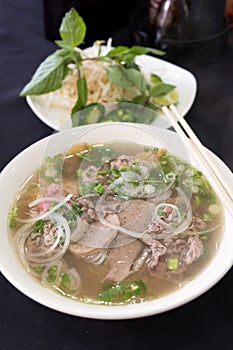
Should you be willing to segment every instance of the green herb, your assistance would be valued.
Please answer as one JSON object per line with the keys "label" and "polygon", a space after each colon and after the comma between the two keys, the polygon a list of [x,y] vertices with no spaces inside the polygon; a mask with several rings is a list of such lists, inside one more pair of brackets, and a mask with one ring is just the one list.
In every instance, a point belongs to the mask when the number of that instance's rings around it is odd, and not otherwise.
{"label": "green herb", "polygon": [[82,213],[81,209],[75,202],[72,206],[72,209],[76,215],[81,215]]}
{"label": "green herb", "polygon": [[71,282],[70,276],[66,273],[64,272],[59,276],[62,278],[63,282],[67,283]]}
{"label": "green herb", "polygon": [[203,214],[203,220],[206,221],[211,221],[212,219],[210,215],[208,214]]}
{"label": "green herb", "polygon": [[169,258],[167,264],[168,270],[177,270],[178,268],[179,262],[178,258]]}
{"label": "green herb", "polygon": [[41,219],[40,219],[36,221],[35,220],[33,227],[33,232],[38,232],[42,233],[44,228],[44,224],[45,225],[47,221],[45,221]]}
{"label": "green herb", "polygon": [[164,96],[170,92],[171,91],[175,89],[175,86],[173,85],[161,83],[151,88],[150,93],[151,96],[154,97],[160,97]]}
{"label": "green herb", "polygon": [[158,84],[162,83],[162,79],[157,75],[155,74],[151,74],[150,79],[151,77],[151,82],[155,84]]}
{"label": "green herb", "polygon": [[55,281],[57,277],[57,266],[52,266],[54,267],[51,267],[48,271],[46,278],[47,282],[51,283],[55,282]]}
{"label": "green herb", "polygon": [[71,113],[73,124],[75,124],[75,126],[77,126],[79,125],[78,121],[73,120],[78,117],[78,116],[77,112],[79,111],[86,106],[87,102],[87,85],[86,78],[84,77],[82,77],[78,79],[76,85],[77,83],[78,98],[76,102],[76,103],[72,109]]}
{"label": "green herb", "polygon": [[83,172],[83,169],[78,169],[76,173],[78,178],[79,177],[82,175]]}
{"label": "green herb", "polygon": [[39,274],[40,273],[42,272],[43,268],[43,266],[35,266],[34,269],[35,272]]}
{"label": "green herb", "polygon": [[62,86],[62,82],[69,70],[67,66],[71,61],[69,52],[65,49],[61,49],[54,52],[54,53],[47,57],[45,61],[41,63],[31,80],[24,88],[20,94],[20,96],[34,95],[38,95],[47,93],[58,89]]}
{"label": "green herb", "polygon": [[139,280],[136,280],[132,281],[123,281],[113,286],[108,284],[102,286],[102,292],[98,295],[97,299],[100,301],[109,302],[123,302],[128,301],[134,297],[144,297],[147,291],[147,288],[143,281]]}
{"label": "green herb", "polygon": [[14,206],[8,214],[8,224],[10,228],[15,228],[16,226],[16,221],[15,219],[18,215],[18,207],[16,206]]}
{"label": "green herb", "polygon": [[[72,125],[76,126],[84,124],[95,123],[107,121],[114,121],[151,123],[157,114],[143,110],[132,113],[124,113],[120,116],[115,114],[105,115],[105,110],[96,107],[90,110],[87,115],[83,115],[80,111],[92,105],[87,105],[88,89],[86,79],[81,69],[84,59],[88,61],[88,58],[82,58],[80,52],[74,49],[83,43],[86,35],[86,25],[75,9],[72,8],[63,18],[59,31],[61,39],[54,42],[59,46],[59,49],[45,59],[38,68],[30,81],[21,92],[21,96],[44,94],[59,89],[62,85],[63,80],[70,72],[69,64],[73,64],[78,71],[77,88],[78,93],[77,100],[71,112],[72,121]],[[156,97],[164,96],[176,87],[172,85],[164,84],[161,78],[154,74],[151,75],[151,82],[154,86],[149,85],[144,75],[135,61],[136,56],[150,53],[154,55],[164,55],[162,51],[155,49],[146,47],[136,46],[129,47],[125,46],[119,46],[108,52],[106,56],[101,56],[101,47],[100,47],[98,56],[90,59],[98,61],[102,61],[106,62],[106,72],[110,81],[117,85],[129,91],[133,94],[132,100],[127,102],[135,103],[156,111],[159,106],[155,101]]]}
{"label": "green herb", "polygon": [[84,40],[86,32],[86,26],[83,20],[79,15],[73,7],[65,16],[62,21],[59,31],[62,40],[56,41],[54,42],[59,46],[71,50],[73,49],[84,42]]}
{"label": "green herb", "polygon": [[96,183],[94,182],[89,182],[87,185],[83,184],[80,185],[79,188],[80,195],[83,196],[92,192],[96,186]]}
{"label": "green herb", "polygon": [[104,193],[104,189],[105,190],[103,185],[102,184],[98,184],[98,185],[94,187],[94,189],[97,193],[101,195],[102,194]]}
{"label": "green herb", "polygon": [[199,206],[201,205],[201,201],[199,196],[195,195],[197,196],[194,197],[196,205]]}

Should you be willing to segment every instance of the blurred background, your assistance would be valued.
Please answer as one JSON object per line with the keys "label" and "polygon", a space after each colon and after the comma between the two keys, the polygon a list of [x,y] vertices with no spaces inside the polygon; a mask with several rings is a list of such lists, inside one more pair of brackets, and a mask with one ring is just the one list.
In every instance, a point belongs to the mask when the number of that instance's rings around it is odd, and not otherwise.
{"label": "blurred background", "polygon": [[166,51],[165,59],[187,66],[212,62],[220,56],[225,47],[233,11],[233,2],[229,0],[126,0],[113,0],[110,2],[107,0],[69,0],[71,1],[58,0],[55,2],[51,0],[44,0],[44,15],[46,38],[53,41],[59,38],[59,28],[63,15],[72,7],[76,8],[79,13],[84,19],[87,26],[87,33],[84,46],[90,46],[96,40],[106,40],[111,36],[115,45],[121,44],[130,45],[136,44],[144,46],[155,47]]}

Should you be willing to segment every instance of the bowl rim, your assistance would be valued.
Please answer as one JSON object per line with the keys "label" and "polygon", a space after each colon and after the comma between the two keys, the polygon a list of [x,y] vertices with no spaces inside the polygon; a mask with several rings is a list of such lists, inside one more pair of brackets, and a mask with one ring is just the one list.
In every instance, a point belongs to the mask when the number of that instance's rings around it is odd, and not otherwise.
{"label": "bowl rim", "polygon": [[[65,298],[42,286],[32,279],[30,275],[19,265],[15,266],[17,258],[9,242],[7,235],[0,235],[0,269],[2,273],[9,282],[21,292],[33,300],[49,308],[63,313],[86,318],[112,320],[117,320],[139,318],[157,314],[179,307],[197,298],[215,285],[229,270],[232,266],[233,262],[233,254],[231,248],[233,244],[233,235],[230,235],[230,228],[232,225],[232,218],[225,210],[226,229],[221,241],[220,247],[210,264],[191,282],[174,292],[161,298],[139,304],[133,304],[121,306],[111,306],[84,304],[80,302]],[[67,134],[85,131],[91,126],[85,126],[67,130],[54,134],[36,142],[24,150],[11,160],[3,170],[0,175],[0,191],[4,188],[6,177],[10,174],[15,174],[16,168],[20,161],[30,154],[34,155],[36,151],[40,153],[51,139],[58,139]],[[177,140],[177,134],[172,131],[165,129],[161,129],[154,126],[137,125],[128,123],[108,123],[108,125],[113,125],[133,127],[139,127],[146,131],[158,132],[161,137],[165,135],[171,139]],[[233,179],[233,175],[228,167],[215,155],[210,150],[211,155],[224,172],[228,174],[229,178]],[[0,222],[0,226],[2,233],[6,231],[7,218],[4,223]],[[4,203],[5,199],[0,198],[0,212],[2,215],[1,203]],[[104,127],[103,123],[100,127]],[[217,263],[221,260],[221,264]]]}

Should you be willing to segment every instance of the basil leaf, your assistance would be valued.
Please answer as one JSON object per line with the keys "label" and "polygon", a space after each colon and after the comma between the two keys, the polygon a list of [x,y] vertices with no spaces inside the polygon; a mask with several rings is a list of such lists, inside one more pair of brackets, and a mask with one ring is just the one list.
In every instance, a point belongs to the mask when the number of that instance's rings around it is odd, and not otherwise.
{"label": "basil leaf", "polygon": [[152,73],[150,77],[151,82],[157,84],[162,83],[162,79],[157,75]]}
{"label": "basil leaf", "polygon": [[127,71],[127,75],[129,79],[133,84],[141,93],[145,93],[145,92],[147,88],[147,82],[143,74],[139,71],[135,69],[131,68],[126,70]]}
{"label": "basil leaf", "polygon": [[106,56],[111,57],[116,56],[120,54],[121,56],[124,53],[129,51],[129,47],[125,46],[117,46],[117,47],[108,52]]}
{"label": "basil leaf", "polygon": [[131,82],[129,80],[126,69],[118,65],[109,65],[106,70],[107,74],[108,77],[111,82],[126,89],[131,92],[134,93],[135,91],[133,90]]}
{"label": "basil leaf", "polygon": [[138,68],[135,62],[135,57],[139,55],[146,54],[150,52],[157,55],[162,55],[163,53],[162,51],[151,48],[144,47],[138,46],[133,46],[130,48],[126,46],[119,46],[111,50],[106,56],[110,57],[119,63],[123,65],[128,68]]}
{"label": "basil leaf", "polygon": [[68,67],[67,66],[70,61],[68,51],[64,49],[56,51],[45,59],[40,65],[34,74],[31,80],[24,88],[21,92],[20,96],[34,95],[38,95],[42,94],[56,90],[61,87],[63,79],[67,75],[68,71]]}
{"label": "basil leaf", "polygon": [[140,55],[144,54],[151,53],[155,55],[161,56],[165,54],[164,52],[160,50],[147,47],[137,46],[132,46],[130,50],[132,50],[130,51],[136,55]]}
{"label": "basil leaf", "polygon": [[73,7],[65,16],[62,21],[59,31],[62,41],[55,41],[56,44],[64,48],[72,49],[77,46],[83,43],[86,33],[86,26],[82,18]]}
{"label": "basil leaf", "polygon": [[165,95],[174,89],[175,89],[175,86],[173,85],[161,83],[153,87],[150,91],[150,96],[155,97],[160,97]]}

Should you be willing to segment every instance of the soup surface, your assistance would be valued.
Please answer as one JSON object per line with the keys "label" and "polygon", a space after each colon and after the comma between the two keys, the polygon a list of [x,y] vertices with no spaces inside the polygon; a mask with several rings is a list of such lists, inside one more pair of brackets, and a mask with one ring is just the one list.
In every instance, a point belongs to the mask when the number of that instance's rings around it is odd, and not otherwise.
{"label": "soup surface", "polygon": [[183,160],[169,153],[165,149],[148,147],[137,144],[119,143],[90,145],[84,143],[75,145],[65,154],[61,154],[46,158],[43,164],[25,183],[17,194],[13,205],[8,215],[10,237],[21,262],[27,271],[42,284],[67,297],[87,303],[119,305],[126,303],[137,303],[161,297],[174,291],[189,282],[208,265],[216,251],[223,227],[222,207],[212,188],[201,172]]}

